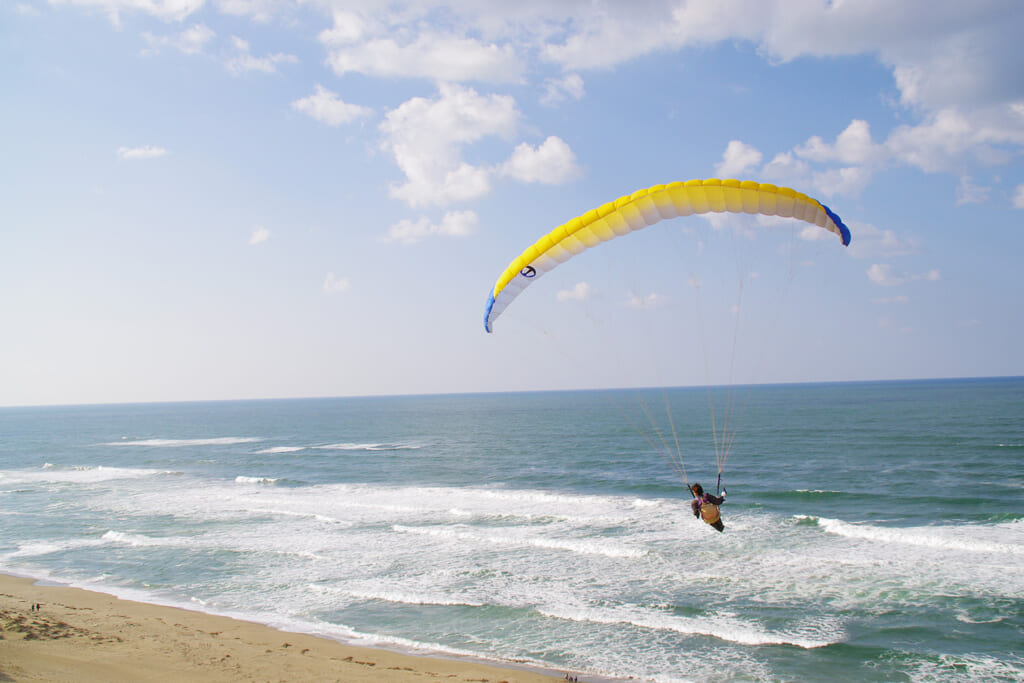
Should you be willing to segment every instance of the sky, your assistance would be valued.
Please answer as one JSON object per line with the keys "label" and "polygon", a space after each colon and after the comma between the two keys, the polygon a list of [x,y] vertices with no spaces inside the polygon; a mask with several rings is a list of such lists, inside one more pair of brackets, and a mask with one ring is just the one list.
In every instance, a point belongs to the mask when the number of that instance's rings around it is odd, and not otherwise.
{"label": "sky", "polygon": [[[510,391],[713,383],[807,382],[1024,375],[1020,341],[1024,332],[1024,77],[1024,5],[1017,0],[702,0],[462,2],[349,0],[4,0],[0,13],[0,406]],[[825,203],[843,218],[854,238],[847,249],[834,239],[810,239],[796,222],[721,215],[672,219],[580,255],[539,280],[485,333],[482,314],[494,282],[510,261],[541,235],[576,216],[638,189],[695,178],[739,178],[791,187]]]}

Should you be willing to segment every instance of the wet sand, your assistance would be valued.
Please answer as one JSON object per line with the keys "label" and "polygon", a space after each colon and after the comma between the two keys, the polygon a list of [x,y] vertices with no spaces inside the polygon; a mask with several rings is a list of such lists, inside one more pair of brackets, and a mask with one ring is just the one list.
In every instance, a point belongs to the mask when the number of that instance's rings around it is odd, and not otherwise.
{"label": "wet sand", "polygon": [[329,639],[280,631],[263,625],[193,611],[122,600],[106,594],[72,588],[37,584],[32,580],[0,574],[0,681],[71,681],[91,683],[118,681],[211,681],[215,682],[300,681],[469,682],[539,683],[563,680],[562,675],[464,660],[410,655],[378,649],[350,646]]}

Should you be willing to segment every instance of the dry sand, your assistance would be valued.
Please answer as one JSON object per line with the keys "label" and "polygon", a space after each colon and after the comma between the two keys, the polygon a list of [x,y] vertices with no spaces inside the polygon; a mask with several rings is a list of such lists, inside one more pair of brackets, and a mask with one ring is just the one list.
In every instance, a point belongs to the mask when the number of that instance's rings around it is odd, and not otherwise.
{"label": "dry sand", "polygon": [[562,680],[562,676],[461,660],[406,655],[384,650],[349,646],[328,639],[279,631],[263,625],[191,611],[117,599],[106,594],[71,588],[35,584],[33,580],[0,575],[0,681],[73,681],[83,683],[119,681],[214,681],[219,682],[298,681],[479,682],[538,683]]}

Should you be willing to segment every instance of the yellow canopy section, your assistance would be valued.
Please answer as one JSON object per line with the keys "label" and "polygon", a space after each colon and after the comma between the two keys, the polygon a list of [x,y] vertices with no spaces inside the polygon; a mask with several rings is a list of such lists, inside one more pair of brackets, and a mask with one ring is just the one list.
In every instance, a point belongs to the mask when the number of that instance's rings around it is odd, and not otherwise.
{"label": "yellow canopy section", "polygon": [[838,216],[822,203],[790,188],[749,181],[710,179],[697,179],[642,189],[574,218],[543,236],[510,263],[497,280],[490,294],[485,314],[485,329],[490,333],[494,321],[520,292],[538,277],[588,248],[670,218],[712,212],[742,213],[789,217],[816,225],[837,235],[845,246],[850,243],[850,232]]}

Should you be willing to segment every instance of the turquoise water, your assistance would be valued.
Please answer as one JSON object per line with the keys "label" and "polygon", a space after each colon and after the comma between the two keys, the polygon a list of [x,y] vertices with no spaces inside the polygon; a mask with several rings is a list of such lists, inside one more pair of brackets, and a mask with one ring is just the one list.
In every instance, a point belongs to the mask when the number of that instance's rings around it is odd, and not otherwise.
{"label": "turquoise water", "polygon": [[590,678],[678,681],[1024,681],[1024,378],[748,387],[734,389],[738,431],[724,472],[726,533],[719,534],[692,517],[681,481],[656,450],[636,409],[645,405],[654,417],[671,410],[689,479],[715,488],[715,459],[706,389],[579,392],[0,409],[0,570],[105,591],[129,598],[235,616],[363,644],[533,664]]}

